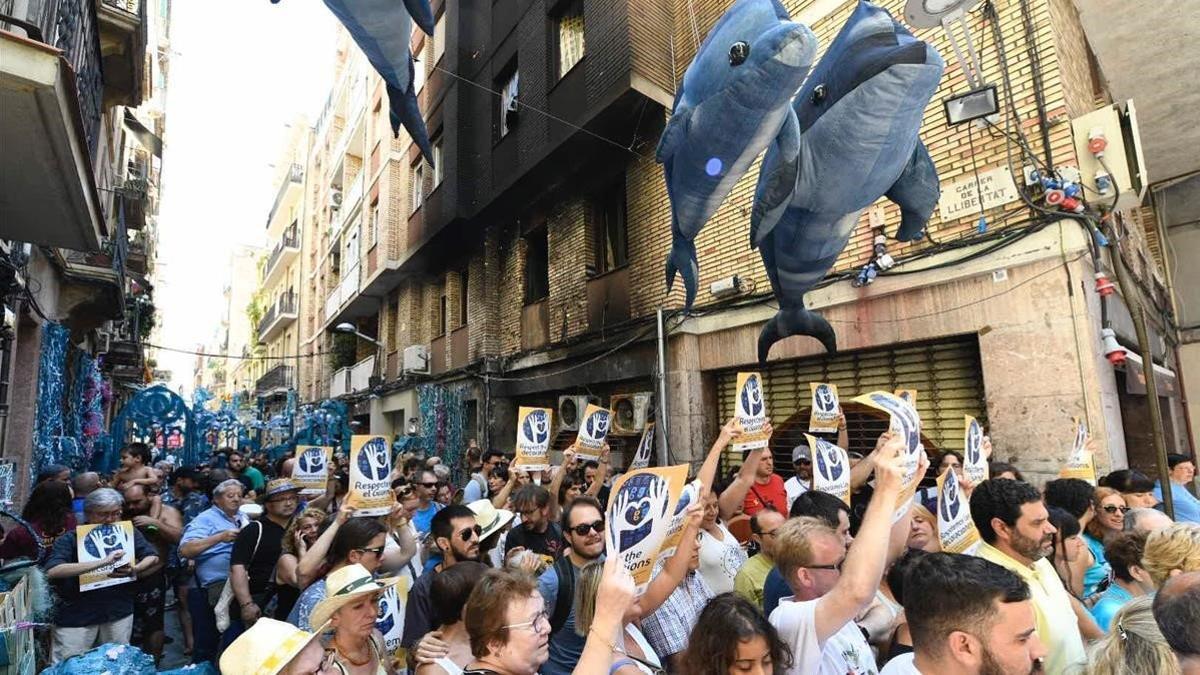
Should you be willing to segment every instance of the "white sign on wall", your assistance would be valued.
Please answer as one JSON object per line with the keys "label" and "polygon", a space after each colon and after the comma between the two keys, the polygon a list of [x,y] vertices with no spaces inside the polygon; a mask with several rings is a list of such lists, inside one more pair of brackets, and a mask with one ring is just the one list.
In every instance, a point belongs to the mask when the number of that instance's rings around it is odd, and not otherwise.
{"label": "white sign on wall", "polygon": [[986,210],[1019,200],[1019,195],[1011,173],[1007,167],[1001,167],[988,171],[979,173],[977,181],[973,172],[954,182],[943,186],[939,202],[939,213],[943,221],[952,220],[978,214],[980,210],[980,197],[982,193],[983,207]]}

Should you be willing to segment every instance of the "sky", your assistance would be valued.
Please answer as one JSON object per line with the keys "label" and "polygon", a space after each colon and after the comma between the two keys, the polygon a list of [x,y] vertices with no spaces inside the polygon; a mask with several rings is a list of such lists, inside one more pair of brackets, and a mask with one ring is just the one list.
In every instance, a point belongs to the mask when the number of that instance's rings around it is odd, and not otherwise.
{"label": "sky", "polygon": [[[241,244],[266,245],[265,222],[276,191],[273,166],[287,142],[288,126],[300,113],[315,121],[331,87],[335,55],[335,20],[320,0],[283,0],[278,5],[264,0],[173,0],[172,9],[171,56],[156,265],[159,279],[155,294],[161,325],[158,341],[163,346],[188,349],[211,342],[224,311],[222,291],[229,278],[229,254]],[[171,387],[191,389],[195,356],[159,350],[157,367],[172,371]]]}

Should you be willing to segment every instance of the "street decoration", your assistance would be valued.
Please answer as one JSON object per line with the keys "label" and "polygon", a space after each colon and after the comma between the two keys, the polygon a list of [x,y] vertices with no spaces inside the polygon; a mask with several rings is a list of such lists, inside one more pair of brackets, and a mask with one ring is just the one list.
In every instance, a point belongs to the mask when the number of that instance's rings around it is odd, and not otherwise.
{"label": "street decoration", "polygon": [[941,78],[945,63],[931,46],[915,38],[884,9],[861,0],[792,103],[801,129],[798,136],[786,126],[766,152],[759,178],[751,218],[751,244],[758,247],[780,309],[763,328],[758,341],[758,360],[765,361],[773,344],[792,335],[815,336],[830,353],[837,350],[836,334],[824,318],[804,307],[804,294],[825,277],[845,246],[862,210],[884,195],[900,207],[902,217],[897,237],[901,241],[919,239],[940,195],[937,172],[918,134],[924,111]]}
{"label": "street decoration", "polygon": [[676,95],[672,113],[657,148],[656,159],[661,164],[672,209],[672,247],[666,263],[666,280],[669,291],[677,273],[683,277],[686,307],[690,310],[696,294],[699,270],[694,239],[762,151],[780,131],[792,138],[797,134],[796,118],[789,104],[811,66],[816,50],[816,39],[806,26],[790,21],[788,13],[777,0],[738,0],[726,11],[711,30],[688,67]]}

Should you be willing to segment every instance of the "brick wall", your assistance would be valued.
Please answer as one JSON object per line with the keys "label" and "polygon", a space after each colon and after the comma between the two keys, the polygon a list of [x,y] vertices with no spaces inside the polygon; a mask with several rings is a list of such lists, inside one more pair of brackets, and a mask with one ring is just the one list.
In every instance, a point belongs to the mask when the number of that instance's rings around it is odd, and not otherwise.
{"label": "brick wall", "polygon": [[573,196],[553,206],[547,221],[549,260],[548,266],[550,294],[548,300],[550,342],[558,342],[587,331],[587,319],[586,270],[591,254],[591,238],[588,226],[588,203],[584,197]]}

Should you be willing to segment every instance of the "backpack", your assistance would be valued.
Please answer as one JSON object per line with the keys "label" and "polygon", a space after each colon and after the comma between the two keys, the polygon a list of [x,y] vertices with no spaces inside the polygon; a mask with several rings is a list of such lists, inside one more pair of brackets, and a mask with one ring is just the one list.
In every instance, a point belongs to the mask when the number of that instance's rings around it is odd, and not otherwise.
{"label": "backpack", "polygon": [[551,634],[557,633],[564,625],[571,611],[574,602],[576,575],[576,570],[568,556],[562,556],[554,563],[553,568],[559,580],[557,593],[552,614],[550,618]]}

